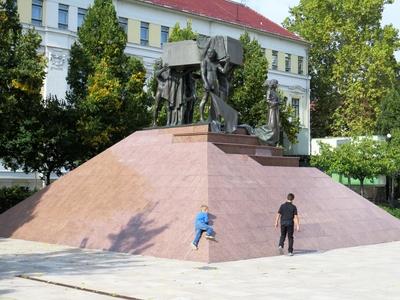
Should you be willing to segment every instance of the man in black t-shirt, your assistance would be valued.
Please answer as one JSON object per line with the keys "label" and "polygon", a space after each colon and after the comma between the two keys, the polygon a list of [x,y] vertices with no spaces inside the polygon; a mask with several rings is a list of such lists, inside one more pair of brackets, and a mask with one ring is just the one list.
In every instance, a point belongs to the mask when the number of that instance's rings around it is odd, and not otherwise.
{"label": "man in black t-shirt", "polygon": [[294,194],[289,193],[287,197],[287,202],[286,202],[280,206],[275,222],[275,227],[277,228],[280,220],[281,230],[281,235],[279,243],[279,250],[280,254],[284,254],[283,253],[284,242],[287,234],[289,243],[288,252],[289,256],[293,256],[293,244],[294,240],[293,236],[294,230],[294,225],[296,225],[296,230],[299,231],[300,229],[299,224],[299,220],[296,206],[291,203],[294,199]]}

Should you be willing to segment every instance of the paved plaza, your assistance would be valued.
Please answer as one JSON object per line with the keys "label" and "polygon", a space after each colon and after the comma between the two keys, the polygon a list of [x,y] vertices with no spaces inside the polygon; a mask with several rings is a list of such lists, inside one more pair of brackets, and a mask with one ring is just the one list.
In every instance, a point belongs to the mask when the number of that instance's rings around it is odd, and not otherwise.
{"label": "paved plaza", "polygon": [[321,253],[298,254],[292,257],[284,256],[211,264],[163,259],[109,252],[85,250],[62,246],[10,239],[0,239],[0,300],[17,300],[38,299],[42,300],[83,299],[109,300],[116,299],[173,299],[177,300],[192,299],[308,299],[322,300],[329,299],[353,300],[362,299],[381,300],[400,299],[400,242],[381,244],[334,250]]}

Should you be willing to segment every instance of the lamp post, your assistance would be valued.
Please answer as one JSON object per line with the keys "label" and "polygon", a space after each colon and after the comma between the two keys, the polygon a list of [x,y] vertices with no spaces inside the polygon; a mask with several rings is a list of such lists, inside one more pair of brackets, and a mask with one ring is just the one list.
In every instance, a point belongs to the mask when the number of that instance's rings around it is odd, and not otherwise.
{"label": "lamp post", "polygon": [[[391,174],[390,179],[390,189],[389,202],[391,207],[393,207],[394,203],[394,188],[395,190],[394,181],[394,174]],[[392,136],[389,132],[386,136],[386,139],[388,144],[389,152],[390,150],[390,144]],[[390,159],[390,156],[389,157]]]}

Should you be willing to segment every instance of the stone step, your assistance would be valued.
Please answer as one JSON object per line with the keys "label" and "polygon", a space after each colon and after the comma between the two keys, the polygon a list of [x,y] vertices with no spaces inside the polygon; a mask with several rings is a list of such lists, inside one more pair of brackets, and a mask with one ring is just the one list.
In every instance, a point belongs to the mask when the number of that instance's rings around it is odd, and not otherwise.
{"label": "stone step", "polygon": [[248,133],[246,129],[244,128],[239,127],[239,128],[236,129],[234,133],[235,134],[249,135],[248,134]]}
{"label": "stone step", "polygon": [[173,135],[173,143],[179,143],[202,142],[209,142],[216,143],[233,144],[248,145],[259,146],[259,141],[257,137],[248,135],[234,134],[213,133],[209,132],[194,132],[192,133],[177,133]]}
{"label": "stone step", "polygon": [[166,127],[154,127],[144,129],[146,130],[157,130],[159,134],[184,134],[201,133],[205,133],[209,132],[209,124],[192,124],[190,125],[185,125]]}
{"label": "stone step", "polygon": [[299,167],[299,158],[295,157],[274,156],[265,156],[251,155],[250,157],[254,160],[258,162],[260,164],[264,166],[271,166],[290,167]]}
{"label": "stone step", "polygon": [[252,156],[261,156],[265,157],[278,156],[282,156],[283,154],[283,150],[284,149],[275,147],[260,145],[247,145],[243,144],[225,143],[214,143],[217,147],[223,151],[228,154],[240,154]]}

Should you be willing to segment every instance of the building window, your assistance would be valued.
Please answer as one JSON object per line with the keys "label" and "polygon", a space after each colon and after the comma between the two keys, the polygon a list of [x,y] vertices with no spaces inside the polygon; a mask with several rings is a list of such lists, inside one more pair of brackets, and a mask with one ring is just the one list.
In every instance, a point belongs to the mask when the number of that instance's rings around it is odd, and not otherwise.
{"label": "building window", "polygon": [[60,4],[59,2],[58,15],[58,28],[61,29],[68,29],[68,9],[69,9],[68,5]]}
{"label": "building window", "polygon": [[286,53],[285,56],[285,72],[291,72],[291,54]]}
{"label": "building window", "polygon": [[38,26],[42,26],[42,19],[43,5],[43,1],[41,0],[33,0],[32,3],[32,16],[31,21],[33,25]]}
{"label": "building window", "polygon": [[140,44],[143,46],[148,46],[149,44],[149,23],[143,22],[141,22],[141,35]]}
{"label": "building window", "polygon": [[86,13],[87,13],[87,9],[79,8],[78,9],[78,21],[77,26],[79,29],[82,25],[85,19]]}
{"label": "building window", "polygon": [[294,110],[295,116],[297,118],[299,118],[300,114],[299,112],[300,108],[300,100],[297,98],[292,98],[292,106]]}
{"label": "building window", "polygon": [[299,56],[298,59],[298,74],[303,75],[304,73],[304,58],[301,56]]}
{"label": "building window", "polygon": [[127,18],[119,17],[119,24],[126,34],[128,31],[128,20]]}
{"label": "building window", "polygon": [[278,68],[278,51],[273,50],[272,52],[272,56],[271,69],[273,70],[277,70]]}
{"label": "building window", "polygon": [[163,26],[161,26],[161,45],[163,45],[163,44],[168,42],[169,34],[169,27]]}

